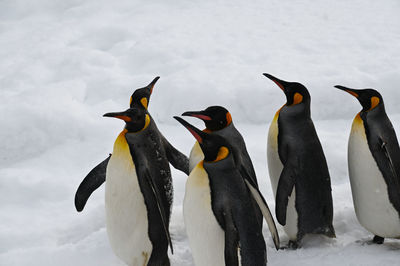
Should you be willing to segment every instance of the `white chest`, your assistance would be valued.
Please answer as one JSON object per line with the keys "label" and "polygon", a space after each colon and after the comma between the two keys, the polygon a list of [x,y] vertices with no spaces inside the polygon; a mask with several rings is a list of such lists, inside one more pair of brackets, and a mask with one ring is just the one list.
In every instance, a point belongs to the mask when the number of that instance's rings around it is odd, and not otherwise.
{"label": "white chest", "polygon": [[145,265],[150,257],[152,250],[152,246],[148,236],[148,229],[147,210],[145,205],[144,198],[140,190],[135,168],[124,136],[122,133],[117,139],[115,143],[113,153],[107,166],[106,179],[105,199],[107,232],[111,246],[116,255],[128,265]]}
{"label": "white chest", "polygon": [[[268,168],[272,187],[275,199],[280,176],[283,169],[283,165],[279,157],[278,148],[278,132],[279,134],[278,122],[279,110],[270,125],[268,136],[267,153]],[[287,208],[286,223],[284,229],[290,240],[296,240],[297,238],[298,226],[297,228],[298,215],[295,206],[295,188],[293,191],[289,199]]]}
{"label": "white chest", "polygon": [[224,232],[218,223],[211,209],[211,194],[208,176],[203,167],[199,163],[190,174],[186,183],[186,188],[183,206],[183,212],[186,229],[194,260],[196,266],[220,266],[225,265],[224,258]]}
{"label": "white chest", "polygon": [[375,161],[369,148],[362,119],[357,115],[353,123],[348,146],[348,158],[349,174],[353,198],[354,205],[357,217],[361,225],[374,234],[383,237],[400,237],[400,220],[397,212],[389,200],[387,189],[387,185]]}

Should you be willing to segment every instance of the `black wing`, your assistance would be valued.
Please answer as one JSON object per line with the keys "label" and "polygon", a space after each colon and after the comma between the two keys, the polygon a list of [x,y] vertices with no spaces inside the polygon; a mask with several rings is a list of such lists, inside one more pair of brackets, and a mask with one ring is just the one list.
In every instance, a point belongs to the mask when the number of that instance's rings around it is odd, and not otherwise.
{"label": "black wing", "polygon": [[224,250],[225,264],[227,266],[237,266],[239,265],[238,256],[238,251],[239,239],[237,230],[235,225],[233,221],[233,218],[231,213],[225,213],[224,216],[224,223],[225,229],[224,227],[225,237],[225,246]]}
{"label": "black wing", "polygon": [[147,169],[145,171],[144,177],[145,175],[146,179],[149,184],[156,199],[158,210],[160,214],[162,221],[163,227],[168,241],[171,249],[171,253],[173,254],[173,248],[171,238],[169,233],[169,229],[167,223],[167,219],[165,210],[163,205],[161,201],[161,198],[160,193],[153,181]]}
{"label": "black wing", "polygon": [[[173,248],[171,238],[169,233],[168,220],[167,214],[163,204],[162,199],[161,193],[157,186],[155,181],[150,173],[149,164],[146,157],[141,153],[136,151],[132,145],[129,145],[131,155],[134,160],[137,176],[138,174],[139,183],[141,182],[140,179],[145,180],[150,188],[151,194],[154,196],[159,214],[161,218],[162,225],[162,229],[164,232],[170,246],[172,254],[173,252]],[[145,200],[146,202],[146,195]]]}
{"label": "black wing", "polygon": [[83,179],[76,192],[75,197],[75,206],[77,211],[80,212],[84,209],[86,203],[92,193],[105,182],[106,178],[106,171],[107,167],[111,154],[107,158],[90,171],[88,175]]}
{"label": "black wing", "polygon": [[276,197],[276,215],[278,222],[282,225],[286,225],[286,215],[288,202],[289,198],[292,193],[295,183],[295,172],[294,167],[290,163],[286,163],[284,167],[280,176],[277,188]]}
{"label": "black wing", "polygon": [[267,223],[273,239],[276,249],[279,250],[280,246],[280,240],[278,232],[276,226],[275,222],[267,204],[267,203],[258,188],[254,187],[250,182],[245,179],[245,182],[251,193],[253,197],[257,203]]}
{"label": "black wing", "polygon": [[[373,150],[373,154],[382,173],[388,186],[388,190],[389,198],[393,205],[400,214],[400,184],[399,171],[396,163],[398,163],[400,154],[397,143],[392,143],[388,144],[386,140],[381,137],[378,137],[379,148]],[[392,147],[387,146],[392,144]]]}
{"label": "black wing", "polygon": [[162,136],[162,143],[166,152],[167,157],[168,161],[172,164],[173,167],[183,172],[188,175],[189,175],[189,161],[188,157],[183,154],[175,148],[168,142],[166,138]]}

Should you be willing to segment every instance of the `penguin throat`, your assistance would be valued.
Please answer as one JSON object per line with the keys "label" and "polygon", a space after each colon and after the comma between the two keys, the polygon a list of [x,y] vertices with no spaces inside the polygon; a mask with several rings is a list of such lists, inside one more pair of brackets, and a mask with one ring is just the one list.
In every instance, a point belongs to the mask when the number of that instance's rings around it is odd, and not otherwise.
{"label": "penguin throat", "polygon": [[134,126],[134,128],[125,127],[127,128],[129,132],[136,133],[138,133],[144,131],[149,125],[151,120],[149,115],[147,114],[146,113],[145,122],[143,128],[138,128],[137,130]]}

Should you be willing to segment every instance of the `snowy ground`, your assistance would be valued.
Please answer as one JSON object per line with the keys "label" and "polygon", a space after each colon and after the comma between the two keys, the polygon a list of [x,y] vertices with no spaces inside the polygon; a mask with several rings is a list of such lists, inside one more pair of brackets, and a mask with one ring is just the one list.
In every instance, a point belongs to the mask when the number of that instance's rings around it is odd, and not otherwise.
{"label": "snowy ground", "polygon": [[[183,152],[188,153],[195,140],[171,118],[187,110],[201,109],[214,104],[224,105],[231,111],[235,124],[245,138],[257,172],[262,191],[273,209],[274,205],[266,163],[266,138],[268,126],[275,112],[284,102],[284,94],[272,83],[260,74],[266,71],[283,79],[303,82],[311,92],[313,117],[325,151],[331,173],[335,214],[336,240],[306,237],[303,248],[295,251],[275,251],[268,232],[264,230],[268,246],[269,265],[398,265],[400,260],[400,240],[388,240],[381,246],[365,245],[356,241],[369,239],[373,236],[360,226],[355,218],[347,172],[346,149],[351,120],[360,108],[356,100],[331,86],[338,84],[359,88],[372,87],[380,90],[385,100],[387,111],[396,129],[400,134],[400,108],[398,104],[400,77],[400,2],[395,0],[377,1],[317,1],[200,1],[149,1],[41,0],[35,1],[1,0],[0,8],[0,177],[0,265],[10,266],[17,265],[122,265],[110,250],[104,225],[104,187],[95,192],[82,213],[77,213],[73,205],[75,190],[85,175],[112,150],[113,142],[123,123],[100,117],[106,112],[123,110],[128,106],[129,96],[135,88],[145,85],[157,75],[162,76],[154,90],[149,109],[165,136]],[[186,177],[181,172],[173,171],[175,195],[171,231],[176,253],[170,257],[173,265],[193,265],[183,223],[181,208]],[[281,230],[283,243],[287,240]]]}

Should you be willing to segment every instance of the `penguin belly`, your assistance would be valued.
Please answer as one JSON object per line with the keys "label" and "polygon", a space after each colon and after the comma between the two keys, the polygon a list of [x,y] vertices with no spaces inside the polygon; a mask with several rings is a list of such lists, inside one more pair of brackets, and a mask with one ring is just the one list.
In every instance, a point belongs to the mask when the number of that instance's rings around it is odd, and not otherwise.
{"label": "penguin belly", "polygon": [[190,172],[196,167],[198,163],[204,159],[204,155],[198,142],[199,141],[196,141],[190,153],[189,160],[189,172]]}
{"label": "penguin belly", "polygon": [[376,162],[373,157],[368,145],[367,139],[363,122],[358,115],[354,120],[349,140],[348,151],[348,158],[349,174],[355,211],[360,224],[373,234],[382,237],[400,237],[400,219],[398,213],[389,200],[387,185],[382,174],[379,169]]}
{"label": "penguin belly", "polygon": [[[279,132],[278,123],[278,113],[274,118],[271,124],[269,129],[267,149],[267,157],[268,167],[270,178],[271,184],[273,191],[275,200],[280,176],[283,169],[283,165],[280,159],[278,149],[278,136]],[[295,241],[297,240],[298,226],[298,216],[297,211],[295,207],[295,189],[294,187],[288,202],[287,208],[286,219],[286,223],[283,227],[285,232],[288,236],[290,240]]]}
{"label": "penguin belly", "polygon": [[191,248],[194,261],[196,266],[220,266],[225,265],[224,252],[224,231],[218,223],[211,208],[211,193],[208,176],[201,163],[199,163],[190,174],[186,183],[186,187],[183,205],[183,212],[184,220],[189,241]]}
{"label": "penguin belly", "polygon": [[146,265],[151,255],[152,247],[148,234],[148,222],[147,209],[139,185],[134,164],[124,135],[122,132],[114,144],[114,150],[107,167],[106,176],[105,201],[107,231],[110,244],[115,254],[129,266]]}

